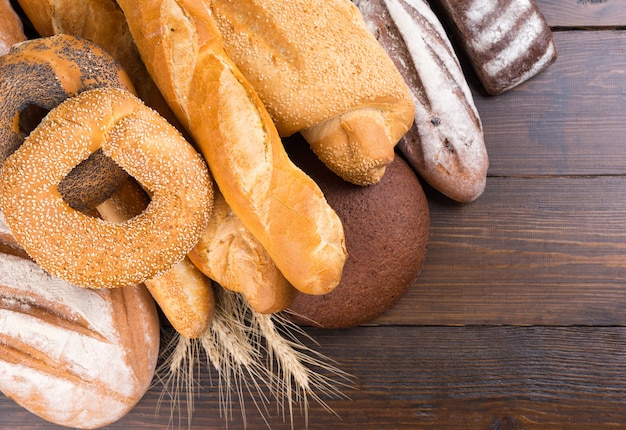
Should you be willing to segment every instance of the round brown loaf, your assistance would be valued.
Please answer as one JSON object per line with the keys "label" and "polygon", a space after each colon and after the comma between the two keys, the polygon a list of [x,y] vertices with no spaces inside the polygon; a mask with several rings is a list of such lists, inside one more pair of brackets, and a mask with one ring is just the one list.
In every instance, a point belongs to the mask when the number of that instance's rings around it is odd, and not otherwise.
{"label": "round brown loaf", "polygon": [[428,204],[420,183],[412,169],[400,156],[396,156],[379,183],[365,187],[357,186],[342,180],[323,165],[299,138],[291,138],[286,144],[290,155],[296,164],[313,177],[324,193],[328,201],[343,222],[348,256],[339,285],[328,294],[317,296],[299,294],[289,308],[297,322],[325,328],[344,328],[356,326],[372,320],[391,308],[405,293],[414,282],[422,267],[427,249],[430,226]]}

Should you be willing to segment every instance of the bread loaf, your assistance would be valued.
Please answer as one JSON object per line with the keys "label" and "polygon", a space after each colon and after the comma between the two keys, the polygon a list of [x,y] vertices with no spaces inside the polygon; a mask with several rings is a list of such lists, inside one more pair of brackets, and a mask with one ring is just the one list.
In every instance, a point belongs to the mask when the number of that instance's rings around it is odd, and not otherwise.
{"label": "bread loaf", "polygon": [[21,20],[13,8],[9,0],[0,0],[0,55],[7,53],[13,44],[26,40],[26,38]]}
{"label": "bread loaf", "polygon": [[159,350],[159,322],[154,302],[143,286],[134,286],[117,289],[93,290],[75,286],[48,275],[32,261],[7,254],[0,254],[0,391],[28,410],[46,420],[59,425],[77,428],[98,428],[117,421],[133,408],[149,388],[155,371]]}
{"label": "bread loaf", "polygon": [[223,37],[225,49],[258,93],[273,119],[281,136],[286,137],[300,130],[315,152],[331,170],[348,181],[363,185],[378,182],[384,173],[385,166],[393,160],[395,146],[412,124],[414,113],[412,100],[406,85],[386,53],[368,31],[358,11],[349,0],[306,0],[294,1],[272,0],[206,0]]}
{"label": "bread loaf", "polygon": [[517,86],[549,67],[557,58],[557,49],[550,29],[540,9],[534,0],[435,0],[434,4],[441,10],[444,21],[458,40],[485,89],[490,95],[497,95]]}
{"label": "bread loaf", "polygon": [[484,139],[481,120],[464,74],[447,34],[437,17],[424,0],[354,0],[371,30],[394,61],[410,88],[415,102],[415,124],[398,144],[398,148],[423,179],[440,192],[454,200],[461,202],[469,202],[479,197],[484,192],[489,161]]}
{"label": "bread loaf", "polygon": [[219,191],[215,192],[214,205],[209,224],[195,247],[188,255],[189,259],[207,276],[228,290],[237,292],[243,295],[252,309],[259,313],[273,313],[284,310],[292,301],[297,291],[283,276],[262,246],[232,211]]}
{"label": "bread loaf", "polygon": [[299,323],[326,328],[346,328],[367,323],[384,313],[397,303],[414,283],[424,263],[428,246],[430,225],[428,203],[419,181],[411,167],[398,155],[388,167],[385,176],[376,184],[365,187],[357,186],[343,180],[324,167],[311,151],[296,141],[288,147],[290,155],[298,165],[315,178],[344,224],[347,250],[349,254],[340,283],[331,293],[321,296],[298,294],[288,309]]}
{"label": "bread loaf", "polygon": [[210,167],[218,186],[228,205],[263,246],[286,279],[299,290],[314,294],[324,294],[333,289],[339,281],[346,257],[343,230],[340,220],[327,203],[319,187],[289,160],[276,129],[256,92],[225,52],[223,42],[205,2],[188,0],[154,2],[147,0],[121,0],[117,2],[124,12],[131,32],[149,72],[181,122],[189,131]]}

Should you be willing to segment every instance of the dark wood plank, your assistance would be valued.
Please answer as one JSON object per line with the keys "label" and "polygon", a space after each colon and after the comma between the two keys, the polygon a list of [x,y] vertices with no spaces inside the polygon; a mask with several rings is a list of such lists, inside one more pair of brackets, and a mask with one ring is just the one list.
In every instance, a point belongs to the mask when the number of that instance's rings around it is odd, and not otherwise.
{"label": "dark wood plank", "polygon": [[[338,361],[341,367],[355,376],[354,389],[349,392],[351,400],[331,400],[328,404],[340,415],[341,421],[315,404],[311,405],[309,428],[314,429],[463,429],[602,429],[613,425],[626,426],[626,327],[600,328],[440,327],[369,327],[337,332],[309,330],[322,345],[321,351]],[[156,388],[131,413],[109,428],[119,430],[139,427],[164,429],[168,419],[167,404],[154,416],[158,393]],[[197,400],[192,429],[226,428],[225,422],[219,417],[217,389],[211,388],[207,372],[202,372],[202,382],[206,388]],[[30,429],[41,423],[3,397],[0,401],[1,428]],[[249,404],[248,428],[254,430],[267,428]],[[273,429],[289,429],[290,425],[277,418],[269,421]],[[243,429],[241,417],[235,413],[228,428]],[[304,428],[304,419],[298,415],[294,428]],[[41,426],[47,429],[58,428],[53,426]]]}
{"label": "dark wood plank", "polygon": [[489,174],[498,176],[507,175],[626,175],[626,153],[623,149],[626,132],[626,118],[624,113],[626,89],[626,54],[626,31],[602,31],[598,32],[559,32],[555,34],[559,55],[558,61],[545,71],[515,89],[496,97],[475,95],[475,101],[483,122],[486,142],[490,158]]}
{"label": "dark wood plank", "polygon": [[536,0],[546,18],[548,25],[562,27],[591,27],[598,26],[602,27],[621,26],[626,26],[626,11],[622,0]]}
{"label": "dark wood plank", "polygon": [[551,325],[594,324],[609,325],[626,324],[626,192],[626,177],[556,177],[536,178],[488,177],[487,190],[477,201],[467,205],[454,204],[428,189],[431,214],[431,230],[430,245],[422,272],[414,286],[392,310],[376,321],[382,324],[547,324]]}

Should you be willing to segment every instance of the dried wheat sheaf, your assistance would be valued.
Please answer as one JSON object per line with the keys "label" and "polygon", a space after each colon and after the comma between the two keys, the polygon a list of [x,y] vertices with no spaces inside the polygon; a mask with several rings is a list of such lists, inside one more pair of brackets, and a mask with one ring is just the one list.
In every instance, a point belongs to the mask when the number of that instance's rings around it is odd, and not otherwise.
{"label": "dried wheat sheaf", "polygon": [[[347,399],[346,391],[351,388],[352,376],[339,369],[334,361],[306,345],[302,340],[315,341],[283,313],[269,314],[260,314],[253,311],[242,296],[215,285],[216,301],[215,313],[211,325],[199,339],[186,338],[172,331],[165,331],[161,353],[162,361],[157,370],[157,379],[162,385],[161,402],[168,398],[170,402],[170,427],[181,426],[185,417],[190,424],[194,407],[194,398],[199,391],[197,380],[199,374],[203,369],[205,360],[208,371],[217,373],[217,389],[219,394],[220,414],[227,424],[233,417],[234,405],[239,404],[243,422],[246,426],[246,398],[250,401],[269,427],[268,418],[272,416],[271,407],[273,401],[277,413],[294,428],[294,417],[299,410],[307,426],[309,402],[314,400],[330,413],[335,413],[325,401],[332,399]],[[182,399],[186,402],[186,415],[181,409]]]}

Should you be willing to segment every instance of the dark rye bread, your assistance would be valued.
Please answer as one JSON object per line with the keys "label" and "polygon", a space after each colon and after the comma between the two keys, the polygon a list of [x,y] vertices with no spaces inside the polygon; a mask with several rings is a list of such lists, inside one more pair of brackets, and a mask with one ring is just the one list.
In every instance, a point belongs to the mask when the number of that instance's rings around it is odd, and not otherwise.
{"label": "dark rye bread", "polygon": [[485,89],[490,95],[497,95],[522,83],[544,70],[557,59],[557,51],[551,31],[535,0],[433,0],[433,4],[441,11],[444,21],[456,36]]}
{"label": "dark rye bread", "polygon": [[299,294],[289,308],[298,323],[326,328],[348,328],[369,322],[392,307],[414,283],[422,267],[427,249],[430,227],[428,204],[420,183],[410,166],[398,154],[379,183],[364,187],[346,182],[327,169],[314,155],[303,140],[294,137],[289,139],[286,146],[292,160],[316,181],[324,193],[329,203],[338,214],[344,225],[346,247],[349,255],[339,285],[328,294],[317,296]]}

